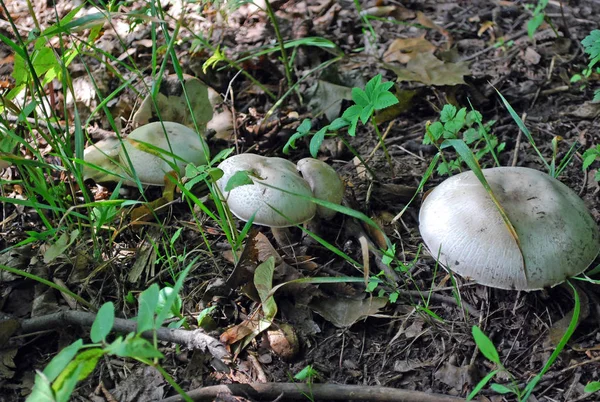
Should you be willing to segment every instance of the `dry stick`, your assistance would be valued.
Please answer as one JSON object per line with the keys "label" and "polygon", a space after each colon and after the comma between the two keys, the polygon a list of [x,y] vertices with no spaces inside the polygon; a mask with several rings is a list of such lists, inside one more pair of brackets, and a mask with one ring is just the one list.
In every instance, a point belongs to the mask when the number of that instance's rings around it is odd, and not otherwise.
{"label": "dry stick", "polygon": [[[156,330],[156,336],[159,341],[172,342],[193,349],[208,350],[211,355],[217,359],[221,359],[229,355],[224,345],[216,339],[206,334],[200,329],[190,331],[178,329],[160,328]],[[24,320],[21,324],[22,333],[26,334],[46,330],[52,330],[62,328],[67,324],[86,326],[91,326],[96,317],[96,314],[80,311],[67,310],[56,313]],[[113,331],[128,333],[136,331],[137,325],[135,321],[117,318],[114,319]],[[149,339],[153,338],[153,331],[145,331],[142,336]]]}
{"label": "dry stick", "polygon": [[[451,402],[464,401],[466,399],[438,394],[392,388],[388,387],[333,384],[276,383],[252,383],[250,384],[233,384],[212,386],[196,389],[186,394],[194,401],[212,401],[218,395],[226,395],[239,396],[261,400],[271,400],[281,395],[283,400],[306,400],[308,394],[311,400],[329,400],[344,401],[353,400],[395,402]],[[176,402],[183,401],[182,396],[174,396],[162,400],[162,402]]]}
{"label": "dry stick", "polygon": [[[522,132],[523,131],[519,130],[513,154],[513,157],[511,165],[513,167],[515,167],[517,163],[518,159],[518,154],[521,141],[522,137]],[[527,113],[526,112],[522,114],[521,119],[524,124],[527,117]]]}

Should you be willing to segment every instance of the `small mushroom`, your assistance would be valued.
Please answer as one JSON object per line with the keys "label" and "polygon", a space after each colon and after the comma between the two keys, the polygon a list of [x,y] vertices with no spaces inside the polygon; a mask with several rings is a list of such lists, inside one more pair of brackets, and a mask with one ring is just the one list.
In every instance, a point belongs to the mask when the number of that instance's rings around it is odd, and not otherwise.
{"label": "small mushroom", "polygon": [[[309,184],[315,198],[338,204],[342,202],[344,191],[344,185],[338,174],[331,166],[324,162],[313,158],[304,158],[297,162],[297,168],[301,173],[303,177]],[[321,219],[330,220],[335,216],[336,211],[318,204],[317,209],[317,214]]]}
{"label": "small mushroom", "polygon": [[421,235],[432,256],[445,266],[464,277],[470,278],[483,285],[505,289],[534,290],[559,284],[569,277],[583,272],[597,256],[600,249],[600,239],[598,227],[582,200],[564,184],[544,173],[528,168],[501,167],[482,170],[492,190],[516,231],[520,243],[520,247],[505,225],[497,208],[473,172],[469,171],[449,178],[433,190],[423,202],[419,215]]}
{"label": "small mushroom", "polygon": [[[231,212],[240,219],[247,221],[254,215],[253,223],[274,228],[289,227],[312,219],[316,211],[316,205],[307,199],[278,190],[280,189],[309,197],[313,195],[308,182],[299,175],[294,164],[285,159],[273,157],[266,157],[254,154],[240,154],[227,159],[218,166],[225,174],[216,182],[225,198]],[[243,185],[235,188],[230,191],[225,191],[226,186],[232,176],[239,171],[249,171],[254,185]]]}
{"label": "small mushroom", "polygon": [[180,175],[188,162],[197,165],[206,164],[209,153],[207,144],[195,131],[183,125],[173,122],[153,122],[138,128],[121,141],[115,138],[103,140],[85,149],[84,154],[84,160],[111,173],[96,169],[91,166],[83,166],[84,179],[92,179],[98,183],[121,181],[120,175],[126,177],[125,184],[135,186],[129,160],[141,184],[163,186],[165,174],[174,170],[172,166],[177,166]]}

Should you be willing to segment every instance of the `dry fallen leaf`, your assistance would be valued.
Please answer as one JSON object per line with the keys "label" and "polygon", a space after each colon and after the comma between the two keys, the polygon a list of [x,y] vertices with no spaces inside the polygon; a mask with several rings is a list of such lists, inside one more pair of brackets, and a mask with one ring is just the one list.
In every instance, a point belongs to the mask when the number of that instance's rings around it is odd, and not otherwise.
{"label": "dry fallen leaf", "polygon": [[385,62],[399,62],[405,64],[407,63],[421,53],[433,53],[436,49],[435,45],[423,38],[407,38],[405,39],[401,38],[399,39],[395,39],[390,45],[383,57]]}
{"label": "dry fallen leaf", "polygon": [[341,328],[346,328],[351,326],[358,321],[362,319],[375,314],[388,303],[388,298],[374,297],[360,300],[348,299],[321,298],[310,303],[309,307],[334,325]]}
{"label": "dry fallen leaf", "polygon": [[435,86],[464,84],[463,76],[472,74],[471,73],[466,63],[448,63],[440,60],[430,53],[420,53],[407,63],[406,68],[401,68],[388,64],[385,66],[397,74],[398,78],[398,82],[407,81],[415,81]]}

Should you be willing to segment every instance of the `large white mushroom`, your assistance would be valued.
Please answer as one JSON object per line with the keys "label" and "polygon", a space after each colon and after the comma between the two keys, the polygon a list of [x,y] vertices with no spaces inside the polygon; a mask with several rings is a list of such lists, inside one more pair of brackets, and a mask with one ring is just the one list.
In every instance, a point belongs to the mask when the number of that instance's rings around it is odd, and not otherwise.
{"label": "large white mushroom", "polygon": [[121,141],[115,138],[100,141],[84,150],[84,160],[92,166],[83,166],[84,179],[92,179],[98,183],[119,181],[121,176],[126,177],[125,184],[130,185],[135,185],[132,168],[142,184],[163,186],[165,174],[176,169],[172,167],[177,167],[177,173],[182,174],[186,164],[191,163],[198,165],[206,164],[209,153],[207,143],[193,130],[176,122],[153,122],[140,127],[134,131]]}
{"label": "large white mushroom", "polygon": [[542,172],[527,168],[500,167],[482,170],[486,179],[517,233],[520,243],[520,248],[503,221],[501,215],[486,191],[473,172],[466,172],[449,178],[433,190],[424,200],[419,215],[421,235],[432,256],[448,268],[466,278],[470,278],[483,285],[505,289],[534,290],[559,284],[567,278],[583,272],[598,255],[600,248],[600,237],[598,227],[582,200],[566,185]]}
{"label": "large white mushroom", "polygon": [[[266,157],[254,154],[239,154],[231,157],[220,163],[219,167],[224,173],[217,183],[232,213],[242,220],[247,221],[254,215],[253,223],[276,228],[292,226],[312,219],[316,212],[316,204],[305,198],[290,193],[298,194],[307,197],[313,196],[310,186],[298,173],[294,164],[286,159],[274,157]],[[249,172],[254,184],[236,187],[230,191],[225,190],[227,184],[232,176],[239,171],[245,171]],[[278,189],[290,192],[286,193]]]}
{"label": "large white mushroom", "polygon": [[[228,158],[218,166],[224,173],[217,183],[231,212],[243,221],[248,221],[254,216],[253,223],[270,227],[277,242],[286,250],[291,244],[289,231],[285,228],[310,221],[316,215],[324,219],[331,219],[336,211],[315,204],[310,198],[317,198],[340,204],[343,196],[343,183],[333,168],[323,162],[309,158],[300,161],[297,166],[285,159],[274,157],[268,157],[252,154],[242,154]],[[232,176],[240,171],[247,171],[254,184],[242,185],[228,191],[224,190]],[[301,177],[297,169],[303,173]]]}

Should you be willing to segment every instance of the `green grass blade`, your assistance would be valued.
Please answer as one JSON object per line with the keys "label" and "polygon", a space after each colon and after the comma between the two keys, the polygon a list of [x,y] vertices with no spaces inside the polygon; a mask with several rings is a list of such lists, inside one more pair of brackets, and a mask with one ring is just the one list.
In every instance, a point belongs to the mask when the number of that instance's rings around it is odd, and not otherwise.
{"label": "green grass blade", "polygon": [[578,324],[581,306],[580,305],[580,299],[576,287],[568,280],[565,282],[572,288],[574,299],[574,304],[573,315],[568,328],[555,349],[542,369],[527,385],[525,389],[526,392],[522,399],[523,402],[526,402],[531,395],[534,389],[545,373],[549,370],[564,348],[574,332]]}
{"label": "green grass blade", "polygon": [[537,147],[533,138],[530,132],[527,128],[522,120],[508,102],[498,90],[494,88],[500,97],[504,105],[515,122],[526,137],[538,155],[538,156],[545,166],[549,173],[552,173],[550,166]]}

